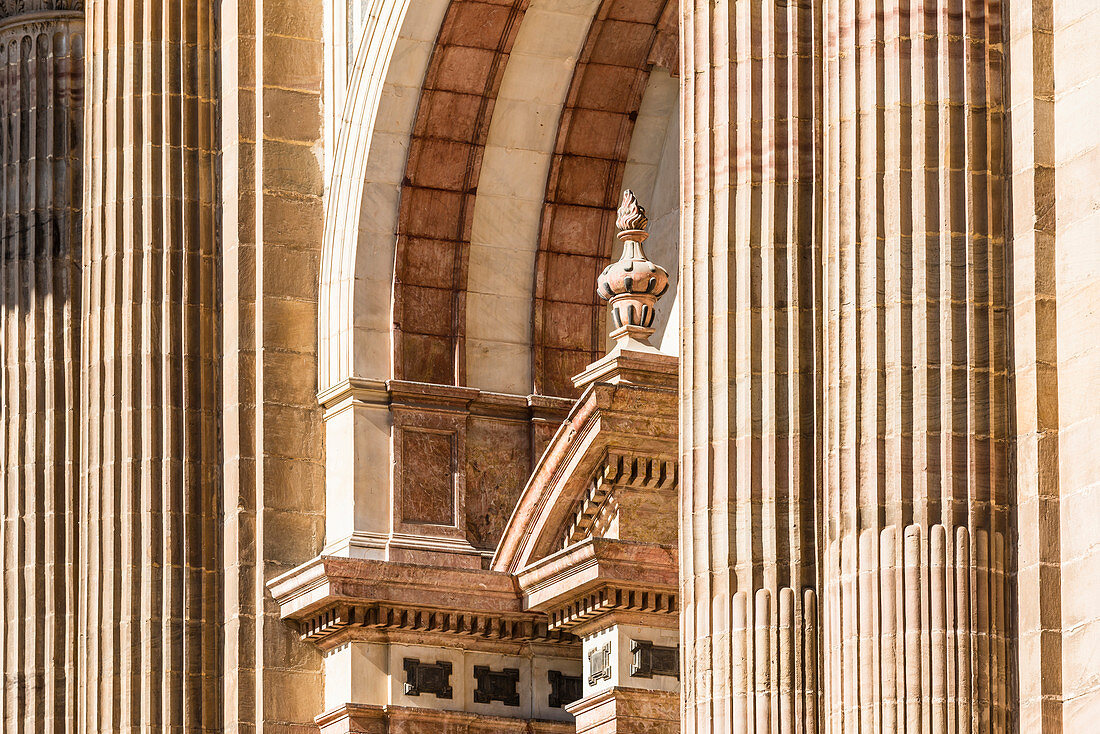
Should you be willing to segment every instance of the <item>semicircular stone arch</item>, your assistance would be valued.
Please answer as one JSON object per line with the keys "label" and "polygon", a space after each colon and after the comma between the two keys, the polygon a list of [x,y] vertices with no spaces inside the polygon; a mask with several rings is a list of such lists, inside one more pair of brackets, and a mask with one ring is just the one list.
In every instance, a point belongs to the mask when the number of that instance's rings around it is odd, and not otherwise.
{"label": "semicircular stone arch", "polygon": [[606,327],[605,312],[592,286],[597,275],[612,254],[615,214],[636,121],[651,70],[657,62],[675,68],[676,3],[668,0],[604,0],[590,32],[571,84],[567,105],[563,113],[546,191],[539,243],[533,311],[533,382],[536,393],[566,396],[575,395],[572,377],[601,355]]}
{"label": "semicircular stone arch", "polygon": [[394,375],[399,379],[440,384],[462,384],[466,266],[472,218],[485,142],[504,70],[529,1],[487,2],[480,0],[451,0],[442,24],[422,88],[402,187],[393,291]]}
{"label": "semicircular stone arch", "polygon": [[359,43],[337,132],[332,176],[328,189],[319,292],[319,391],[324,392],[354,378],[385,379],[391,377],[392,288],[400,191],[419,94],[448,0],[378,0],[370,13],[371,21]]}
{"label": "semicircular stone arch", "polygon": [[524,395],[532,392],[532,336],[531,303],[534,295],[535,265],[546,184],[556,144],[557,130],[575,71],[601,0],[577,0],[566,4],[557,0],[531,0],[505,69],[485,147],[471,227],[465,286],[465,384],[482,389]]}
{"label": "semicircular stone arch", "polygon": [[[594,183],[607,197],[593,204],[611,210],[629,165],[654,168],[660,145],[631,146],[633,138],[663,138],[673,110],[665,103],[661,115],[642,112],[651,77],[661,76],[665,90],[676,85],[668,74],[650,75],[653,67],[674,67],[675,34],[664,27],[670,0],[644,0],[646,11],[619,0],[377,0],[349,81],[327,200],[320,303],[320,401],[325,411],[326,503],[343,511],[326,515],[326,554],[394,558],[418,544],[470,564],[493,547],[530,470],[570,403],[569,370],[558,386],[544,387],[535,371],[539,329],[534,306],[545,289],[537,273],[564,249],[547,245],[546,203],[564,201],[570,189],[558,179],[578,159],[601,157],[616,173]],[[420,498],[426,491],[445,493],[443,481],[427,486],[405,467],[416,463],[424,433],[449,436],[455,492],[450,523],[423,523]],[[493,323],[480,320],[495,311],[527,327],[511,344],[518,359],[500,373],[507,382],[467,369],[467,335]],[[584,336],[588,356],[603,346],[603,308],[595,304],[595,276],[611,253],[611,229],[602,243],[598,232],[581,242],[591,272],[565,296],[587,299],[586,318],[566,326]],[[491,224],[499,213],[489,203],[517,201],[508,184],[524,186],[527,229],[516,237],[497,240],[495,252],[475,221]],[[591,110],[619,115],[612,141],[576,139],[580,119]],[[529,124],[532,111],[546,131],[522,153],[539,164],[516,170],[517,130]],[[517,285],[493,257],[519,253],[525,281]],[[634,85],[607,110],[598,104],[626,74]],[[504,340],[486,343],[478,369],[495,361]],[[495,300],[515,288],[507,309]],[[546,85],[550,63],[555,64],[553,91]],[[445,409],[416,412],[426,404]]]}
{"label": "semicircular stone arch", "polygon": [[[451,0],[420,96],[402,188],[393,286],[393,375],[399,379],[440,384],[469,385],[502,392],[571,395],[570,368],[596,357],[603,344],[603,314],[591,286],[611,247],[596,227],[584,230],[588,241],[553,245],[551,233],[560,213],[580,196],[581,206],[611,213],[626,164],[634,123],[653,65],[676,67],[676,18],[674,4],[661,0],[632,3],[621,0],[569,4],[568,13],[552,3],[510,3]],[[547,279],[566,271],[576,276],[575,248],[583,247],[584,272],[559,299],[546,289]],[[524,126],[551,127],[544,142],[530,142]],[[553,91],[554,63],[570,65],[560,83],[561,89]],[[581,187],[600,191],[599,201],[584,197]],[[518,221],[515,233],[505,230]]]}

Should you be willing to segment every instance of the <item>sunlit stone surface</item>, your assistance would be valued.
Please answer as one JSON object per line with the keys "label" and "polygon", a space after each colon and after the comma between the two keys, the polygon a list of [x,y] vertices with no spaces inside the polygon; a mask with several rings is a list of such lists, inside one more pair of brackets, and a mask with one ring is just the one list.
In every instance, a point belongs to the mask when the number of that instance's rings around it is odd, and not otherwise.
{"label": "sunlit stone surface", "polygon": [[1100,458],[1100,125],[1100,11],[1084,0],[794,0],[200,0],[0,0],[0,427],[0,612],[0,722],[10,732],[486,733],[652,732],[1084,732],[1100,718]]}

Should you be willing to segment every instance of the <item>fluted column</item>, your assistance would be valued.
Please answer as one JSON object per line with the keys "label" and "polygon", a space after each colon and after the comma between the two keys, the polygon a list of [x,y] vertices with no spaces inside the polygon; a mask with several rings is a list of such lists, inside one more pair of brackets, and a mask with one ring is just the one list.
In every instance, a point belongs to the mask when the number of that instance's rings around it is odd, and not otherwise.
{"label": "fluted column", "polygon": [[690,0],[682,4],[682,270],[681,553],[684,732],[817,732],[819,697],[813,496],[816,481],[814,431],[814,244],[818,227],[814,120],[819,102],[814,29],[819,25],[810,1],[779,4],[773,0]]}
{"label": "fluted column", "polygon": [[81,728],[86,731],[214,731],[219,724],[220,546],[217,522],[218,497],[217,290],[215,104],[215,3],[210,0],[164,1],[101,0],[89,4],[87,21],[88,87],[84,238],[82,391],[82,606],[79,678]]}
{"label": "fluted column", "polygon": [[83,91],[83,15],[78,2],[46,2],[0,2],[0,165],[2,169],[0,205],[0,426],[4,436],[0,457],[2,536],[0,554],[3,582],[0,586],[0,653],[3,657],[0,709],[4,731],[72,732],[75,726],[75,685],[77,578],[77,470],[79,381],[74,366],[79,357],[81,142]]}
{"label": "fluted column", "polygon": [[1010,562],[1005,545],[1010,496],[1004,214],[1001,2],[993,0],[825,0],[825,221],[822,301],[825,397],[824,593],[826,732],[1003,732],[1011,726],[1007,599]]}

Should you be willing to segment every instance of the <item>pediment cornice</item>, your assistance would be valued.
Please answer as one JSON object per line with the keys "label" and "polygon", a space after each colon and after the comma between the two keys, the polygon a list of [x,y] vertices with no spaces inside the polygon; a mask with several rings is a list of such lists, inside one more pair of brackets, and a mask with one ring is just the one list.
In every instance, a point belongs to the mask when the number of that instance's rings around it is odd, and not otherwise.
{"label": "pediment cornice", "polygon": [[[677,360],[672,356],[619,352],[599,372],[615,381],[592,381],[556,433],[529,480],[504,533],[491,567],[497,571],[515,574],[583,536],[585,503],[594,501],[593,483],[605,481],[610,470],[613,483],[638,475],[642,485],[651,484],[655,491],[675,486],[678,449],[678,393],[666,375],[676,373]],[[621,375],[642,376],[656,373],[658,384],[620,380]],[[624,463],[632,468],[619,477]]]}

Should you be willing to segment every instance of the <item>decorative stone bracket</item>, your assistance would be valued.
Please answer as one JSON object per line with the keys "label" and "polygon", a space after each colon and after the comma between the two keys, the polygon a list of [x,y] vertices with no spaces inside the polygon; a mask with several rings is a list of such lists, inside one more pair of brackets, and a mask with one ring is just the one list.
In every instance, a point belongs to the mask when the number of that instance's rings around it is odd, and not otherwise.
{"label": "decorative stone bracket", "polygon": [[523,610],[512,579],[503,574],[465,569],[450,569],[335,556],[323,556],[274,580],[268,585],[284,619],[296,624],[302,638],[312,641],[326,651],[349,641],[400,635],[443,642],[448,639],[481,640],[499,645],[548,644],[575,648],[577,641],[571,634],[549,630],[544,614]]}

